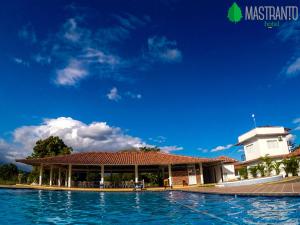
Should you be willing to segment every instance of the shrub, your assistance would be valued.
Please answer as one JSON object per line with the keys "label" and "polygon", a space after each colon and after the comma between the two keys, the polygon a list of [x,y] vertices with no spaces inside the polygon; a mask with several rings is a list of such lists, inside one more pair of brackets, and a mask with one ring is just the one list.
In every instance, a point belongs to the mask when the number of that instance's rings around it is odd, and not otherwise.
{"label": "shrub", "polygon": [[264,163],[267,174],[267,176],[270,176],[273,169],[273,165],[272,160],[269,156],[268,154],[266,155],[265,156],[260,158],[263,163]]}
{"label": "shrub", "polygon": [[252,177],[256,178],[257,176],[258,169],[257,166],[253,166],[249,168],[250,172],[252,176]]}
{"label": "shrub", "polygon": [[261,177],[265,177],[265,168],[266,168],[264,164],[258,163],[257,166],[257,168],[260,173]]}
{"label": "shrub", "polygon": [[292,158],[284,159],[282,162],[284,166],[285,174],[286,172],[286,178],[290,172],[291,174],[292,172],[292,176],[296,176],[298,175],[299,165],[299,160],[295,157],[290,157]]}
{"label": "shrub", "polygon": [[277,176],[278,175],[280,174],[280,167],[282,163],[281,161],[276,161],[278,162],[274,162],[273,166],[275,170]]}
{"label": "shrub", "polygon": [[248,179],[248,172],[247,167],[244,167],[240,169],[239,172],[240,176],[244,179]]}

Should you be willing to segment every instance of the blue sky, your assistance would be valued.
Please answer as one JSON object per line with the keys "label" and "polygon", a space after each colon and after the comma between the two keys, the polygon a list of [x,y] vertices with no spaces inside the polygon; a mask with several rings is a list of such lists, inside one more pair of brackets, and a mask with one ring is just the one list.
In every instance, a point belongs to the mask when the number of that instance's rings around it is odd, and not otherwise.
{"label": "blue sky", "polygon": [[[36,140],[51,135],[59,135],[77,151],[101,150],[112,151],[145,144],[161,146],[164,151],[180,154],[209,157],[226,155],[240,159],[241,153],[237,147],[230,147],[236,143],[239,135],[253,128],[252,113],[256,115],[257,125],[281,125],[291,128],[297,144],[300,126],[299,84],[300,80],[299,22],[282,23],[279,28],[267,29],[262,23],[255,21],[243,21],[237,24],[230,23],[226,18],[228,9],[233,2],[220,2],[216,8],[216,2],[206,1],[158,1],[45,1],[38,3],[34,1],[10,1],[3,4],[0,10],[0,27],[2,31],[0,38],[0,149],[3,160],[10,160],[30,154],[33,145]],[[236,1],[241,7],[246,3]],[[252,1],[254,5],[262,2]],[[288,3],[295,4],[296,0]]]}

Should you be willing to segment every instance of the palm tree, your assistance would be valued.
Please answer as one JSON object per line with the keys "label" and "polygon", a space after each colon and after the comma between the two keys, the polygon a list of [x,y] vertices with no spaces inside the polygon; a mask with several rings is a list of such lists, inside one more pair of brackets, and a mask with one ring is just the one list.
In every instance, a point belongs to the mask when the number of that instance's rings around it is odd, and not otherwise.
{"label": "palm tree", "polygon": [[266,168],[267,174],[267,176],[270,176],[273,169],[273,165],[272,160],[267,153],[265,156],[260,158],[262,162],[264,162]]}
{"label": "palm tree", "polygon": [[265,168],[266,168],[264,164],[258,163],[257,166],[257,168],[260,173],[261,177],[265,177]]}
{"label": "palm tree", "polygon": [[242,167],[239,171],[240,176],[244,179],[247,179],[248,177],[248,172],[247,167]]}
{"label": "palm tree", "polygon": [[274,162],[273,166],[275,170],[277,176],[278,175],[280,174],[280,167],[282,163],[281,161],[276,161],[278,162]]}
{"label": "palm tree", "polygon": [[253,166],[249,168],[251,174],[253,178],[256,178],[257,177],[257,173],[258,169],[257,166]]}
{"label": "palm tree", "polygon": [[296,176],[298,175],[299,165],[299,161],[296,157],[292,157],[290,158],[289,159],[289,163],[290,171],[292,174],[292,176]]}
{"label": "palm tree", "polygon": [[286,158],[282,160],[282,164],[284,165],[283,169],[284,169],[286,175],[284,176],[287,177],[288,177],[288,175],[290,171],[290,166],[289,159]]}

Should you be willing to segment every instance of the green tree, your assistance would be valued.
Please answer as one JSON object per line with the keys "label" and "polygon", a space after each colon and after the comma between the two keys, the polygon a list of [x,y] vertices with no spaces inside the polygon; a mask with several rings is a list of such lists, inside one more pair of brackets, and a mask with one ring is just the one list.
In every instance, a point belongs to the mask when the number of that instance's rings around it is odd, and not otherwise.
{"label": "green tree", "polygon": [[298,175],[299,165],[299,160],[295,157],[291,157],[287,159],[284,159],[283,161],[284,169],[286,173],[286,176],[288,176],[288,173],[292,173],[292,176],[296,176]]}
{"label": "green tree", "polygon": [[15,179],[18,175],[18,170],[17,166],[11,163],[9,164],[4,164],[0,166],[0,179],[4,180],[8,180]]}
{"label": "green tree", "polygon": [[239,169],[239,175],[244,179],[248,179],[248,172],[247,167],[241,167],[243,168]]}
{"label": "green tree", "polygon": [[281,161],[276,161],[278,162],[274,162],[273,166],[275,170],[277,176],[278,175],[280,174],[280,167],[282,163]]}
{"label": "green tree", "polygon": [[139,148],[141,152],[160,152],[161,151],[159,147],[155,146],[156,147],[150,147],[144,146]]}
{"label": "green tree", "polygon": [[10,164],[6,164],[0,165],[0,183],[5,184],[16,184],[18,180],[18,177],[19,171],[16,165],[11,163]]}
{"label": "green tree", "polygon": [[261,176],[261,177],[265,177],[265,168],[266,168],[264,164],[260,163],[258,163],[257,166],[257,168]]}
{"label": "green tree", "polygon": [[254,179],[255,177],[256,179],[258,170],[257,166],[253,166],[249,168],[251,174]]}
{"label": "green tree", "polygon": [[288,175],[290,172],[290,167],[289,160],[290,159],[286,158],[282,160],[283,168],[285,172],[285,176],[288,177]]}
{"label": "green tree", "polygon": [[230,21],[234,23],[240,22],[240,20],[241,20],[243,16],[242,17],[242,12],[240,8],[235,1],[229,9],[228,12],[228,16],[227,16],[229,20]]}
{"label": "green tree", "polygon": [[72,148],[64,144],[63,140],[56,136],[51,136],[46,139],[37,141],[35,146],[33,149],[33,154],[27,158],[41,158],[46,157],[59,155],[63,155],[70,154],[73,150]]}
{"label": "green tree", "polygon": [[264,162],[266,168],[267,176],[270,176],[273,169],[273,162],[271,158],[270,158],[268,154],[266,155],[265,156],[260,158],[261,161]]}

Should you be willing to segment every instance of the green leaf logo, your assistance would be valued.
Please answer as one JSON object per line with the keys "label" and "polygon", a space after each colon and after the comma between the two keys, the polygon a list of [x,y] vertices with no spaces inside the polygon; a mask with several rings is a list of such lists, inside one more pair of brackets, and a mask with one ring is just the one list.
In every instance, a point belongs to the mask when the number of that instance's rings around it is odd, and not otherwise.
{"label": "green leaf logo", "polygon": [[234,23],[240,22],[243,16],[242,17],[242,12],[240,8],[236,3],[235,1],[229,9],[228,12],[228,16],[227,16],[229,20],[230,21]]}

